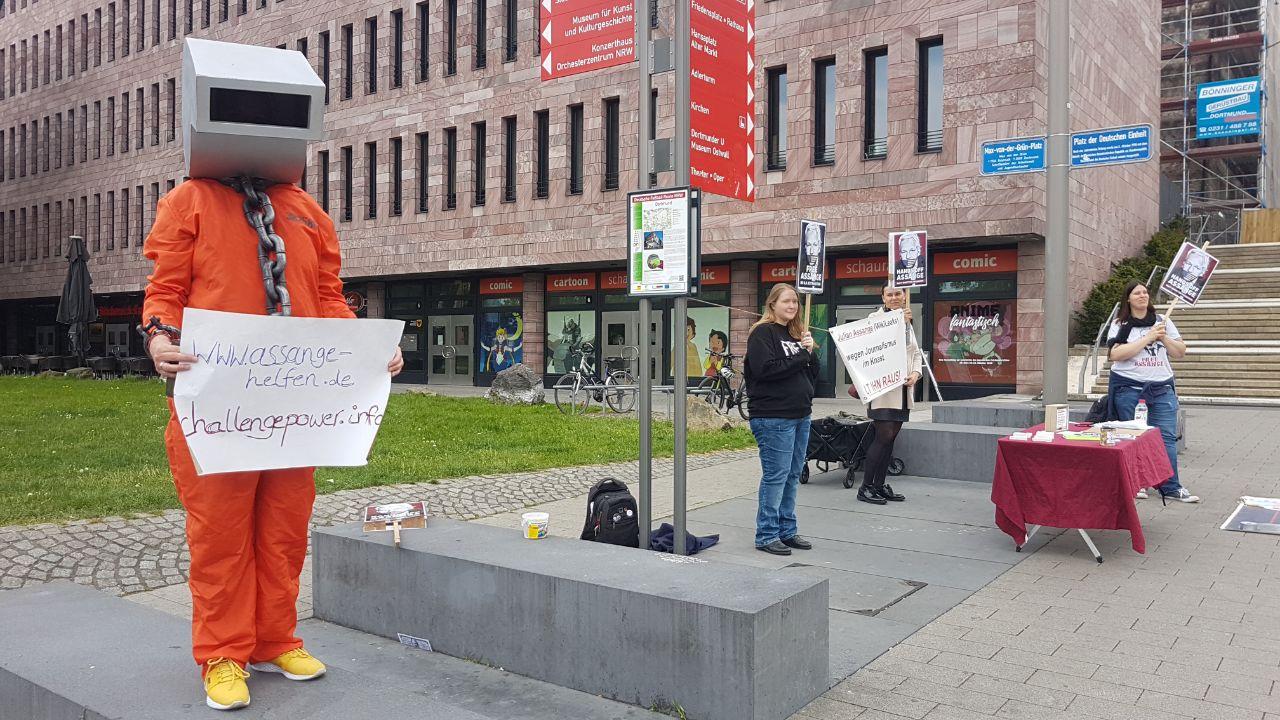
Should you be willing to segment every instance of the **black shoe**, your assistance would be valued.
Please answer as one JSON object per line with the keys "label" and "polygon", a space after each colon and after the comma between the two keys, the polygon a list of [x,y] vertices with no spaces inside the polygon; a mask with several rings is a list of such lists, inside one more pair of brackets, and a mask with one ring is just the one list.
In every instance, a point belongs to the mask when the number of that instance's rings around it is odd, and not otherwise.
{"label": "black shoe", "polygon": [[872,504],[879,505],[886,505],[887,501],[878,495],[874,489],[866,485],[861,485],[856,496],[858,500]]}
{"label": "black shoe", "polygon": [[874,488],[875,494],[887,501],[899,502],[907,499],[904,495],[896,493],[893,491],[890,485],[886,484],[879,487]]}
{"label": "black shoe", "polygon": [[812,544],[801,536],[797,535],[790,538],[781,539],[781,542],[788,547],[800,550],[808,550],[813,548]]}
{"label": "black shoe", "polygon": [[765,545],[755,546],[758,550],[775,555],[788,556],[792,554],[791,549],[780,540],[776,540]]}

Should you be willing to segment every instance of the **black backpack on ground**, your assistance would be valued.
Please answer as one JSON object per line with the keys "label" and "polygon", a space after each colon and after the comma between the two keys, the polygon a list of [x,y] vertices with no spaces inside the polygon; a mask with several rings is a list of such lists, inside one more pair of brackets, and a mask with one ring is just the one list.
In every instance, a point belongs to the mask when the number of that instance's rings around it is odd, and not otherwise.
{"label": "black backpack on ground", "polygon": [[630,547],[639,547],[638,510],[636,500],[623,482],[607,477],[595,485],[588,493],[586,519],[580,539]]}

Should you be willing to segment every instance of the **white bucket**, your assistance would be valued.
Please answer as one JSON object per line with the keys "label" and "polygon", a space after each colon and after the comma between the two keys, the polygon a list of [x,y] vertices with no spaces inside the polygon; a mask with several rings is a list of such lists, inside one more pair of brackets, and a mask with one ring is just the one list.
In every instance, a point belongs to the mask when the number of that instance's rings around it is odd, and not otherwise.
{"label": "white bucket", "polygon": [[523,536],[527,539],[541,539],[547,536],[549,523],[549,514],[545,512],[529,512],[522,514],[521,523],[523,532]]}

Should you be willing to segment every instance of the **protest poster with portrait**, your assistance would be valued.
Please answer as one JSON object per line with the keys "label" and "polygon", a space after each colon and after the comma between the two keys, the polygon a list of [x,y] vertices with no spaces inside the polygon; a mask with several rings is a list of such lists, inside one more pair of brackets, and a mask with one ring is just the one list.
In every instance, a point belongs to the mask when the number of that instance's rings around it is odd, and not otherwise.
{"label": "protest poster with portrait", "polygon": [[387,366],[404,329],[404,321],[262,316],[186,308],[183,318],[180,351],[199,357],[189,370],[178,374],[172,395],[177,417],[198,475],[318,466],[364,466],[386,410],[391,381]]}
{"label": "protest poster with portrait", "polygon": [[927,234],[923,231],[903,231],[889,234],[889,263],[893,270],[892,284],[896,288],[924,287],[928,284],[927,273]]}
{"label": "protest poster with portrait", "polygon": [[1184,242],[1170,266],[1161,284],[1160,289],[1181,302],[1193,305],[1198,301],[1219,261],[1207,252],[1190,242]]}
{"label": "protest poster with portrait", "polygon": [[824,290],[826,264],[825,259],[825,239],[826,227],[825,223],[809,220],[801,220],[801,241],[797,265],[796,290],[802,294],[821,294]]}

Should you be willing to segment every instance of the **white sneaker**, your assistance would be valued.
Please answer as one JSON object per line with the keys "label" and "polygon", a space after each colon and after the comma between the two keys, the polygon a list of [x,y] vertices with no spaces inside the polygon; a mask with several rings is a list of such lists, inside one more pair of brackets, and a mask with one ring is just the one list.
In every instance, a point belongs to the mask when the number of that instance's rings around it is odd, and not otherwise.
{"label": "white sneaker", "polygon": [[1143,500],[1148,499],[1149,496],[1146,487],[1138,490],[1135,496],[1135,499],[1141,499]]}
{"label": "white sneaker", "polygon": [[1199,497],[1192,494],[1185,488],[1181,488],[1177,493],[1165,495],[1166,499],[1174,500],[1185,503],[1198,503],[1202,500]]}

